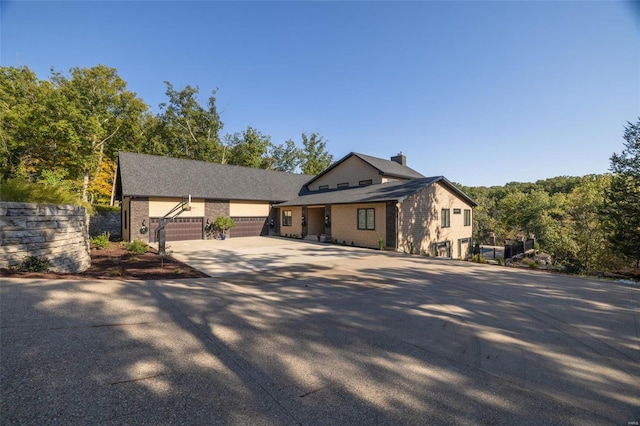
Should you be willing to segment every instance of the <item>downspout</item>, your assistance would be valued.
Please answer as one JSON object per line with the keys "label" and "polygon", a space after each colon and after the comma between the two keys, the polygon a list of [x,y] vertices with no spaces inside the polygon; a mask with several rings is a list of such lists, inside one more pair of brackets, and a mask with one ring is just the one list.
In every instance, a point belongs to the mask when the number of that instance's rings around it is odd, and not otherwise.
{"label": "downspout", "polygon": [[395,251],[398,252],[399,246],[399,236],[400,234],[399,229],[400,231],[399,223],[400,225],[399,216],[399,212],[401,204],[400,200],[399,199],[395,206],[395,210],[396,228],[396,234]]}

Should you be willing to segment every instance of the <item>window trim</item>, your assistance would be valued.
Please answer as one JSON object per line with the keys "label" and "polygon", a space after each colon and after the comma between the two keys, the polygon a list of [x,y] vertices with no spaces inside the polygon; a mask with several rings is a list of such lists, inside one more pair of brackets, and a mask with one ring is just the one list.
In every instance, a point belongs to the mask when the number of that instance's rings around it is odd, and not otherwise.
{"label": "window trim", "polygon": [[359,186],[365,186],[372,185],[373,183],[372,179],[367,179],[369,180],[360,180],[359,182]]}
{"label": "window trim", "polygon": [[471,226],[471,209],[464,209],[464,226]]}
{"label": "window trim", "polygon": [[282,210],[282,217],[281,222],[283,227],[291,227],[293,222],[292,217],[292,210]]}
{"label": "window trim", "polygon": [[[357,208],[357,230],[375,230],[375,208]],[[361,212],[364,212],[364,227],[361,226]]]}
{"label": "window trim", "polygon": [[329,185],[321,185],[317,188],[320,190],[327,190],[329,189]]}
{"label": "window trim", "polygon": [[339,183],[337,184],[337,188],[347,188],[349,187],[349,183],[347,182],[343,182],[345,183]]}
{"label": "window trim", "polygon": [[450,213],[451,215],[451,209],[447,208],[442,208],[441,213],[441,227],[444,228],[449,228],[451,225],[451,218]]}
{"label": "window trim", "polygon": [[453,211],[454,216],[456,214],[461,214],[461,209],[459,208],[454,208]]}

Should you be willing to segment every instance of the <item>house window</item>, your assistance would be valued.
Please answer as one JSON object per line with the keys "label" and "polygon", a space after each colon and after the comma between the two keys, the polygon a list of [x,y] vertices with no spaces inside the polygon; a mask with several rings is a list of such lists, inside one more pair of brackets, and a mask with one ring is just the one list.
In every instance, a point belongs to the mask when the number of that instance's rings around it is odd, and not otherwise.
{"label": "house window", "polygon": [[124,229],[127,230],[128,228],[127,224],[128,226],[127,210],[124,210]]}
{"label": "house window", "polygon": [[282,215],[282,226],[292,226],[292,211],[290,210],[283,210]]}
{"label": "house window", "polygon": [[443,228],[450,227],[450,209],[447,209],[443,208],[441,214],[441,225]]}
{"label": "house window", "polygon": [[454,208],[453,210],[453,214],[459,214],[461,213],[461,209],[459,208]]}
{"label": "house window", "polygon": [[470,226],[471,224],[471,210],[469,209],[465,209],[464,212],[464,226]]}
{"label": "house window", "polygon": [[320,185],[319,188],[319,190],[327,190],[329,189],[329,185]]}
{"label": "house window", "polygon": [[341,183],[337,184],[337,188],[347,188],[349,187],[349,183],[348,182],[346,183]]}
{"label": "house window", "polygon": [[358,218],[358,230],[375,230],[375,209],[371,208],[366,208],[357,210]]}
{"label": "house window", "polygon": [[363,186],[370,185],[372,184],[372,180],[370,179],[368,180],[363,180],[359,181],[359,186]]}

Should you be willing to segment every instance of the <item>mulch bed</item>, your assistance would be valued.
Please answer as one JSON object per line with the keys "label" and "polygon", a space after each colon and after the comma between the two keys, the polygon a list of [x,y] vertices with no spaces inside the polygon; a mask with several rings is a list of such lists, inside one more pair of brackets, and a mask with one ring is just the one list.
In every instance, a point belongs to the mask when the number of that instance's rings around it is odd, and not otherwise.
{"label": "mulch bed", "polygon": [[150,248],[146,254],[137,254],[129,253],[120,243],[110,242],[108,247],[101,249],[91,249],[91,267],[82,273],[68,274],[33,272],[22,272],[4,269],[0,270],[0,276],[19,278],[70,279],[86,280],[101,279],[154,280],[163,279],[172,279],[203,278],[208,276],[203,273],[169,257],[161,258],[154,249]]}

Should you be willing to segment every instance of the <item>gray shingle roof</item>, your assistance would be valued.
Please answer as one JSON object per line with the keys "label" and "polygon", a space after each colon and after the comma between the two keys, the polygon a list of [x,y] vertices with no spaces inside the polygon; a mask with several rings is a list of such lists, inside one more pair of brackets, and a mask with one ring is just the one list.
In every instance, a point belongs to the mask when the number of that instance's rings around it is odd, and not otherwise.
{"label": "gray shingle roof", "polygon": [[142,154],[120,152],[119,157],[117,196],[134,196],[179,197],[189,195],[196,198],[265,201],[285,201],[297,196],[303,186],[313,176],[205,162]]}
{"label": "gray shingle roof", "polygon": [[409,179],[414,179],[425,178],[425,176],[407,166],[404,166],[394,161],[353,152],[351,152],[341,159],[335,162],[321,173],[314,177],[305,184],[308,185],[320,177],[324,175],[352,156],[356,156],[376,169],[381,175]]}
{"label": "gray shingle roof", "polygon": [[396,201],[400,202],[407,197],[437,182],[439,182],[448,188],[472,206],[477,206],[477,203],[445,178],[441,176],[415,179],[407,181],[402,181],[336,190],[309,193],[295,198],[277,205],[278,207],[291,206],[301,206],[331,204],[344,204],[377,202]]}
{"label": "gray shingle roof", "polygon": [[403,166],[395,161],[378,158],[354,152],[353,155],[357,156],[377,169],[385,176],[391,176],[414,179],[425,178],[425,176],[407,166]]}

